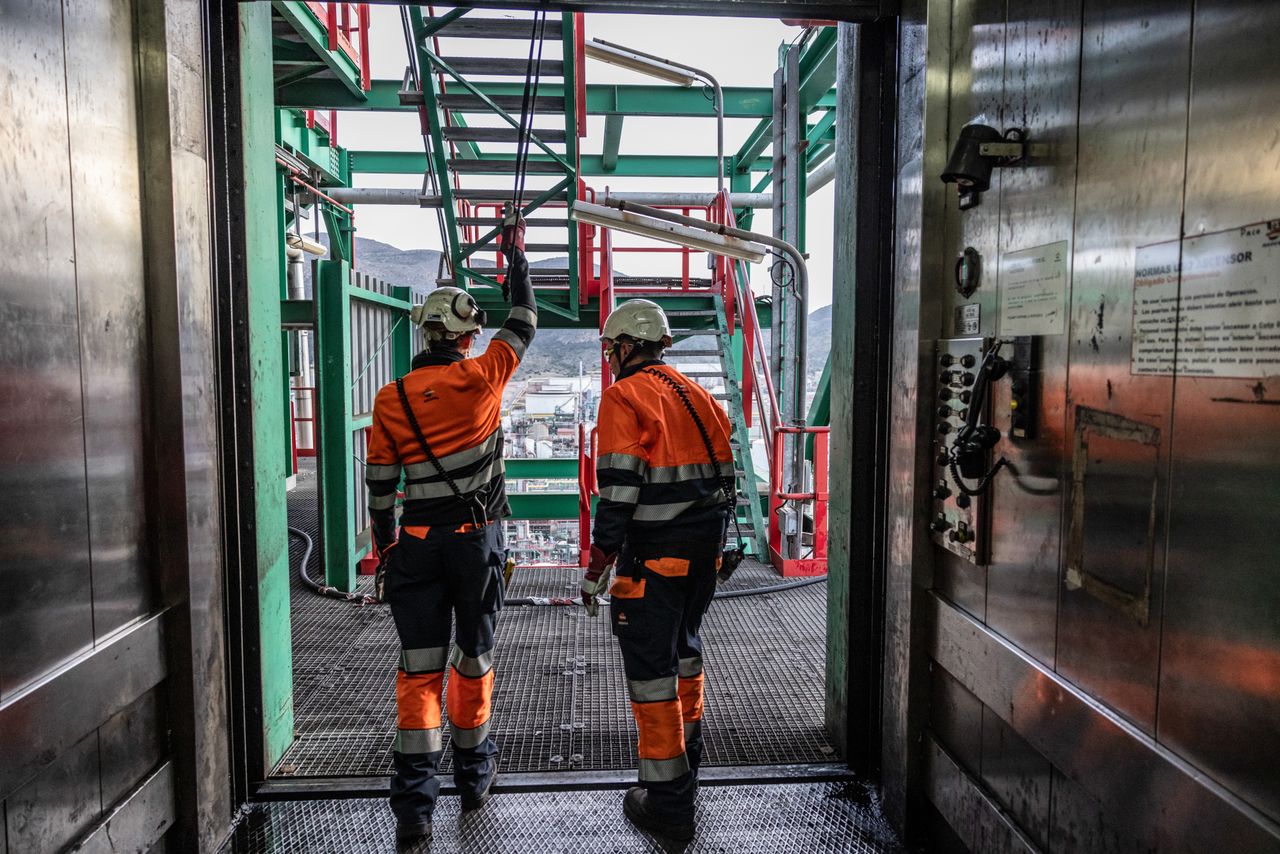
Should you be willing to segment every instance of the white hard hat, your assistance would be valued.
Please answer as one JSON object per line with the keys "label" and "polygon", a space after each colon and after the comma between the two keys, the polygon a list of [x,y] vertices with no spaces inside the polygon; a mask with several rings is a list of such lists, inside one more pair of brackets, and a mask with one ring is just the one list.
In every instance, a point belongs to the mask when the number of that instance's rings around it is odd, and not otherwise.
{"label": "white hard hat", "polygon": [[428,295],[424,304],[412,307],[410,314],[411,321],[423,329],[430,338],[451,340],[480,329],[485,321],[485,312],[481,310],[470,293],[456,287],[443,286],[435,289]]}
{"label": "white hard hat", "polygon": [[616,339],[620,336],[625,335],[640,341],[653,342],[660,342],[665,338],[669,339],[671,334],[669,324],[664,311],[657,303],[644,299],[632,299],[621,304],[610,313],[600,336],[601,340]]}

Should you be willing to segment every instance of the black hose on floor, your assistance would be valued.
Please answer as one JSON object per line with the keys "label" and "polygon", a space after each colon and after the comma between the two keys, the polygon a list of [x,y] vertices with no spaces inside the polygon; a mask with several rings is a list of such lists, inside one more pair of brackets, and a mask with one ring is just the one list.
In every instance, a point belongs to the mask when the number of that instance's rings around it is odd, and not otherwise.
{"label": "black hose on floor", "polygon": [[[346,593],[334,587],[318,583],[309,576],[307,568],[314,546],[311,536],[300,528],[288,527],[289,534],[301,538],[307,545],[299,566],[299,576],[303,583],[317,594],[331,598],[364,604],[380,604],[380,600],[373,596],[356,592]],[[718,600],[770,594],[805,587],[825,581],[827,577],[825,574],[762,587],[716,592],[713,598]],[[561,597],[524,597],[505,600],[505,606],[544,606],[581,604],[579,598]]]}

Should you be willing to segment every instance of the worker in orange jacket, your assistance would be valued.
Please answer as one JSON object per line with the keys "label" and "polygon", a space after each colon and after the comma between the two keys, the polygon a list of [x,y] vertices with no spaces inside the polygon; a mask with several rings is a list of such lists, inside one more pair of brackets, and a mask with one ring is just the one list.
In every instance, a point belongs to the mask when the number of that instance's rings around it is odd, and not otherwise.
{"label": "worker in orange jacket", "polygon": [[611,566],[617,569],[610,591],[612,629],[620,644],[631,702],[639,733],[639,785],[625,793],[624,812],[637,826],[683,842],[693,837],[697,773],[702,754],[703,680],[701,622],[714,593],[732,501],[736,496],[727,414],[707,391],[661,360],[664,349],[672,343],[667,317],[656,303],[636,298],[621,305],[608,317],[601,336],[616,382],[604,392],[599,406],[597,475],[600,495],[593,528],[589,565],[582,586],[583,602],[593,614],[596,596],[604,592]]}
{"label": "worker in orange jacket", "polygon": [[[477,808],[487,800],[497,773],[497,747],[490,733],[495,618],[503,603],[504,517],[510,515],[505,489],[500,409],[504,389],[533,338],[537,320],[520,222],[504,236],[503,246],[508,255],[507,285],[513,301],[509,316],[480,356],[467,358],[486,318],[469,293],[454,287],[437,287],[412,314],[427,343],[404,378],[382,388],[375,401],[366,472],[374,545],[382,557],[383,598],[390,606],[402,647],[397,682],[397,730],[390,798],[399,844],[415,844],[430,837],[432,815],[441,784],[437,775],[443,754],[442,701],[446,662],[449,666],[447,702],[456,783],[464,810]],[[397,488],[403,474],[405,496],[396,539],[394,512]],[[447,656],[452,622],[456,627],[452,656]]]}

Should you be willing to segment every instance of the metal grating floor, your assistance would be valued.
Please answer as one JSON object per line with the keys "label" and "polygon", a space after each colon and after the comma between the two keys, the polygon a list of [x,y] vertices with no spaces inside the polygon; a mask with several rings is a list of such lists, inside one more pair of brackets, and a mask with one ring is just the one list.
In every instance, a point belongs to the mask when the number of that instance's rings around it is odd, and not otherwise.
{"label": "metal grating floor", "polygon": [[[868,854],[904,851],[864,785],[856,783],[792,784],[703,787],[699,794],[697,835],[687,847],[663,844],[635,829],[621,814],[622,791],[584,791],[496,794],[484,808],[460,817],[458,798],[444,797],[439,802],[433,824],[434,840],[421,851],[446,852],[604,854],[675,851],[768,854],[799,851]],[[384,799],[279,801],[251,805],[238,826],[224,854],[289,854],[379,852],[392,851],[394,823]]]}
{"label": "metal grating floor", "polygon": [[[605,616],[589,619],[579,607],[528,607],[506,608],[499,617],[493,722],[504,771],[617,770],[636,768],[635,735],[619,653]],[[829,762],[837,757],[823,730],[825,643],[825,584],[800,589],[713,603],[705,622],[706,709],[704,723],[706,765],[748,765]],[[295,740],[272,774],[276,777],[389,775],[395,717],[393,688],[399,647],[389,609],[320,598],[304,587],[295,577],[292,586]],[[573,596],[577,588],[581,570],[519,567],[508,596]],[[314,468],[299,472],[299,485],[289,496],[290,523],[314,534],[317,529]],[[724,589],[759,587],[779,581],[771,568],[748,560]],[[289,538],[293,566],[301,559],[302,542]],[[318,556],[312,555],[311,576],[320,576]],[[448,773],[451,754],[446,752],[444,772]]]}

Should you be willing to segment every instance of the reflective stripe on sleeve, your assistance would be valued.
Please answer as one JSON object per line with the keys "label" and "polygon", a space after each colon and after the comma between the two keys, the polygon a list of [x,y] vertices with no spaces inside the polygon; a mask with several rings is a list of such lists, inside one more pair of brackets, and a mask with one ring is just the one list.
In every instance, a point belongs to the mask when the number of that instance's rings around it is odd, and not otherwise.
{"label": "reflective stripe on sleeve", "polygon": [[398,480],[401,472],[401,465],[398,463],[393,465],[382,465],[366,464],[365,469],[365,479],[369,481]]}
{"label": "reflective stripe on sleeve", "polygon": [[498,341],[502,341],[510,346],[514,352],[518,360],[523,359],[526,350],[526,346],[523,340],[515,333],[505,328],[500,328],[494,333],[493,340]]}
{"label": "reflective stripe on sleeve", "polygon": [[631,472],[642,475],[646,472],[648,465],[644,459],[635,455],[619,453],[611,453],[599,456],[596,465],[597,471],[612,469]]}
{"label": "reflective stripe on sleeve", "polygon": [[628,680],[630,699],[634,702],[642,703],[668,701],[676,699],[677,695],[677,679],[673,677],[662,677],[657,679],[645,680]]}
{"label": "reflective stripe on sleeve", "polygon": [[407,754],[419,754],[439,752],[443,749],[442,728],[438,728],[416,730],[404,729],[398,729],[393,749],[398,753]]}
{"label": "reflective stripe on sleeve", "polygon": [[510,309],[508,318],[524,322],[536,327],[538,315],[535,311],[523,306],[515,306]]}
{"label": "reflective stripe on sleeve", "polygon": [[602,488],[598,491],[601,499],[628,504],[637,504],[640,494],[640,487],[636,486],[607,486]]}
{"label": "reflective stripe on sleeve", "polygon": [[430,648],[402,649],[401,653],[400,668],[408,673],[425,673],[443,671],[445,666],[446,652],[446,647],[434,647]]}
{"label": "reflective stripe on sleeve", "polygon": [[368,506],[370,510],[386,510],[394,508],[398,497],[394,491],[385,495],[369,495]]}

